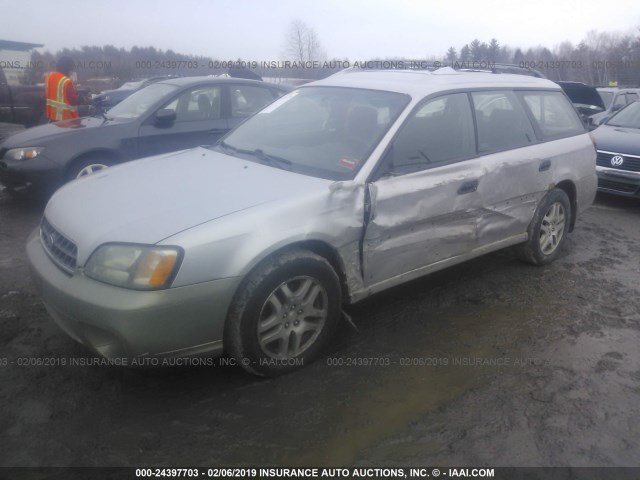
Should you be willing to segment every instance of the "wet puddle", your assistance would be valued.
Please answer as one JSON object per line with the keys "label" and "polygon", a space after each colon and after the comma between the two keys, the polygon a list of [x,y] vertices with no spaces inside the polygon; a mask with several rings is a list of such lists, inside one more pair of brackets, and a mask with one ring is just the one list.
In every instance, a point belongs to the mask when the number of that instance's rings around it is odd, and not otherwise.
{"label": "wet puddle", "polygon": [[[529,327],[518,323],[518,319],[523,317],[523,312],[506,309],[469,308],[465,307],[431,314],[430,318],[439,325],[436,329],[429,329],[430,321],[420,325],[404,325],[386,332],[385,338],[366,339],[361,347],[356,346],[328,357],[324,366],[312,367],[280,381],[279,407],[270,413],[280,418],[259,436],[278,435],[277,446],[258,441],[243,453],[243,457],[273,464],[300,466],[309,465],[338,466],[352,463],[361,452],[388,437],[402,432],[407,426],[477,387],[490,381],[506,369],[520,369],[537,361],[526,357],[521,349]],[[321,372],[322,380],[314,385],[313,375],[321,368],[331,369],[331,373]],[[287,419],[287,406],[291,402],[296,413]],[[299,400],[308,402],[306,409],[300,409]],[[305,389],[304,397],[292,392]],[[362,365],[366,358],[369,366]]]}

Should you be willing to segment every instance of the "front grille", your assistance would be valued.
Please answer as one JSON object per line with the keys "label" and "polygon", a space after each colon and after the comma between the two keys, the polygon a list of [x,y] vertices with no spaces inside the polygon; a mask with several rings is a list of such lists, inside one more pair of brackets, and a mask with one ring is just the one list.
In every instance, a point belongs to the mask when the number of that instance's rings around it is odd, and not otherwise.
{"label": "front grille", "polygon": [[[598,150],[596,163],[598,166],[616,169],[629,171],[640,172],[640,158],[631,157],[624,154],[614,153],[607,153],[599,151]],[[611,158],[618,155],[622,157],[623,161],[622,165],[616,166],[611,164]]]}
{"label": "front grille", "polygon": [[627,183],[613,181],[600,178],[598,181],[598,187],[602,189],[609,190],[617,192],[629,194],[633,194],[638,189],[638,185],[631,184]]}
{"label": "front grille", "polygon": [[68,273],[73,273],[76,266],[77,254],[77,247],[74,243],[59,232],[43,217],[40,228],[40,236],[42,244],[45,250],[56,264]]}

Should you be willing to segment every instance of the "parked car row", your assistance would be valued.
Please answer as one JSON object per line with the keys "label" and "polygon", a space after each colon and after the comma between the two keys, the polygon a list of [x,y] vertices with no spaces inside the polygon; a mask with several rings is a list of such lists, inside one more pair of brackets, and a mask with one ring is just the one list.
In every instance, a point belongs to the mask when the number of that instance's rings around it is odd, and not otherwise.
{"label": "parked car row", "polygon": [[640,101],[640,89],[632,88],[618,88],[606,87],[596,88],[577,82],[558,82],[581,115],[586,126],[592,131],[591,135],[597,149],[598,190],[610,194],[640,197]]}
{"label": "parked car row", "polygon": [[9,138],[0,145],[0,182],[6,186],[10,193],[32,193],[49,195],[57,188],[68,181],[132,159],[204,145],[212,145],[224,134],[252,114],[286,92],[286,88],[263,82],[230,78],[186,77],[168,79],[156,82],[134,93],[114,107],[100,115],[44,125],[26,130]]}
{"label": "parked car row", "polygon": [[[331,340],[345,305],[424,275],[502,248],[514,247],[524,261],[540,266],[555,260],[581,212],[591,204],[596,193],[595,149],[582,121],[559,86],[545,79],[516,75],[457,71],[445,68],[432,72],[349,70],[285,93],[273,85],[234,79],[175,79],[159,81],[135,93],[100,117],[47,126],[11,138],[2,145],[3,181],[31,178],[35,183],[37,170],[45,170],[59,182],[80,175],[52,195],[40,224],[27,241],[27,252],[35,283],[52,318],[72,337],[106,358],[230,354],[249,372],[261,375],[283,374],[318,357]],[[188,146],[211,145],[160,154],[104,170],[103,165]],[[235,126],[250,116],[213,145],[212,138]]]}

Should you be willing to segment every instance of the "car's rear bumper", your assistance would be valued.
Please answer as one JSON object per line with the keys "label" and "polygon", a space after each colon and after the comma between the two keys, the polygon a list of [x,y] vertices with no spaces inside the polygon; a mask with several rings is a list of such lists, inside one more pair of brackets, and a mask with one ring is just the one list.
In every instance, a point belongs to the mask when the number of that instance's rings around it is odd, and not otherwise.
{"label": "car's rear bumper", "polygon": [[608,193],[631,197],[640,197],[640,172],[628,171],[598,166],[596,167],[598,178],[598,190],[603,192]]}
{"label": "car's rear bumper", "polygon": [[127,359],[149,356],[176,356],[202,354],[221,354],[225,319],[232,296],[240,282],[240,278],[228,278],[183,287],[154,291],[136,291],[111,286],[88,278],[81,272],[71,275],[66,274],[53,263],[43,250],[37,229],[30,236],[27,243],[27,251],[32,277],[47,309],[56,322],[66,333],[77,341],[109,359]]}

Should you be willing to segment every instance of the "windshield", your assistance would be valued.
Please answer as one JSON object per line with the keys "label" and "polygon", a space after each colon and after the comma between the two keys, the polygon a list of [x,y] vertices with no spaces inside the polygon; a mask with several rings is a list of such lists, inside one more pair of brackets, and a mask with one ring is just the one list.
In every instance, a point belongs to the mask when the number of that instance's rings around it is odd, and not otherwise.
{"label": "windshield", "polygon": [[287,169],[300,173],[333,180],[343,180],[352,179],[383,136],[409,101],[409,97],[403,94],[351,88],[325,87],[304,87],[282,97],[252,117],[224,138],[220,146],[228,154],[246,157],[249,153],[249,159],[287,166]]}
{"label": "windshield", "polygon": [[620,127],[640,129],[640,101],[637,101],[630,104],[611,117],[606,123],[606,125]]}
{"label": "windshield", "polygon": [[598,91],[599,94],[605,106],[605,108],[608,108],[610,104],[613,99],[613,92],[605,91]]}
{"label": "windshield", "polygon": [[172,92],[176,91],[179,87],[172,85],[159,83],[155,83],[134,93],[112,108],[108,110],[107,115],[112,118],[129,119],[137,118],[145,113],[153,106]]}

